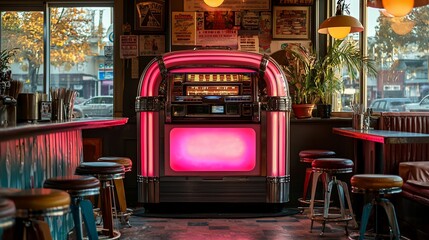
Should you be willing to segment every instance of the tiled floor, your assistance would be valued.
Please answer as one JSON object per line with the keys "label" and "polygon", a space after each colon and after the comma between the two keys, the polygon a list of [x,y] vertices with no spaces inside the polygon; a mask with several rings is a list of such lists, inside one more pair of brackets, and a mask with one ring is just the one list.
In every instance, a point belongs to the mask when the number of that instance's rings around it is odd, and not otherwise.
{"label": "tiled floor", "polygon": [[[322,228],[320,223],[315,223],[312,232],[310,232],[310,221],[306,214],[299,213],[290,216],[257,218],[211,219],[191,218],[187,219],[181,218],[161,218],[132,216],[130,220],[132,227],[128,228],[121,227],[120,231],[122,235],[120,239],[129,240],[139,239],[162,240],[172,239],[177,240],[218,240],[222,239],[245,240],[275,240],[280,239],[284,240],[291,239],[349,239],[345,234],[343,223],[331,223],[327,225],[324,236],[321,238],[320,233]],[[357,231],[349,228],[349,232]]]}

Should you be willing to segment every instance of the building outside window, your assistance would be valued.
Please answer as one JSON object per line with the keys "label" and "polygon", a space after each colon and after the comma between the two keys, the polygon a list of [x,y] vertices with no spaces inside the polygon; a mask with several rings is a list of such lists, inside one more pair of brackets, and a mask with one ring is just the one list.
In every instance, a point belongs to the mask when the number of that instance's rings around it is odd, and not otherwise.
{"label": "building outside window", "polygon": [[[92,4],[63,4],[56,2],[48,7],[48,12],[42,11],[24,10],[14,11],[12,6],[8,8],[12,10],[1,11],[1,27],[0,31],[1,41],[1,49],[17,49],[11,65],[12,79],[24,82],[23,92],[47,92],[51,89],[57,89],[64,88],[73,90],[77,92],[77,96],[75,104],[77,109],[86,109],[78,116],[99,116],[101,111],[108,116],[113,116],[113,104],[87,104],[86,100],[99,96],[113,96],[113,7],[104,4],[99,6]],[[47,26],[43,25],[45,16],[49,16]],[[49,43],[49,49],[44,49],[45,43]],[[45,34],[44,29],[48,29],[48,34]],[[47,51],[49,57],[44,56]]]}
{"label": "building outside window", "polygon": [[[404,105],[392,110],[403,109],[410,111],[424,110],[424,108],[412,104],[408,106],[409,102],[418,102],[429,94],[429,82],[428,71],[429,49],[429,6],[416,7],[407,15],[403,17],[394,17],[390,15],[383,9],[368,7],[363,12],[367,20],[363,23],[367,36],[366,46],[367,56],[373,59],[377,68],[377,75],[372,77],[367,76],[366,81],[366,86],[363,88],[366,93],[366,105],[371,106],[375,99],[400,100]],[[360,93],[360,85],[364,82],[359,79],[351,80],[347,72],[342,71],[343,81],[344,88],[339,97],[333,99],[333,106],[335,111],[346,112],[351,110],[350,105],[353,101],[358,102],[362,93]],[[363,6],[363,1],[346,0],[346,4],[350,4],[350,15],[359,19],[361,6]],[[347,37],[359,41],[359,34],[352,34]],[[332,1],[333,7],[337,1]]]}

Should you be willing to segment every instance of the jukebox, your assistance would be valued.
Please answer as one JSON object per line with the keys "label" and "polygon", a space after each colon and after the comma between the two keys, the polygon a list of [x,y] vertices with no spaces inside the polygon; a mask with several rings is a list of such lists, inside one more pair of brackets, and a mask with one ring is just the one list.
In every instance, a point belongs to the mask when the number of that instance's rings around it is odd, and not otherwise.
{"label": "jukebox", "polygon": [[147,66],[140,79],[135,105],[137,114],[138,138],[138,202],[143,203],[184,202],[242,202],[283,203],[289,201],[290,174],[289,169],[289,133],[290,99],[286,79],[279,65],[267,55],[231,50],[200,49],[202,50],[186,50],[167,53],[152,60]]}

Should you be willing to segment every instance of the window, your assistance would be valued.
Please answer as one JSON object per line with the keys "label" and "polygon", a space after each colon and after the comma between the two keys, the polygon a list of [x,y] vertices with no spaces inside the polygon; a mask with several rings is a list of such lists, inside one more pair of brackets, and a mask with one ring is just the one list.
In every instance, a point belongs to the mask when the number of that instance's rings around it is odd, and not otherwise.
{"label": "window", "polygon": [[9,50],[16,49],[14,57],[10,60],[14,61],[10,64],[13,80],[20,80],[23,84],[23,92],[43,92],[43,76],[44,62],[43,39],[43,25],[44,13],[41,11],[1,11],[1,27],[0,32],[1,40],[1,44],[0,48],[3,50]]}
{"label": "window", "polygon": [[[407,16],[400,18],[395,18],[386,13],[383,9],[367,7],[363,13],[366,17],[366,21],[364,25],[367,36],[366,43],[366,55],[374,60],[377,70],[377,75],[372,77],[366,76],[365,86],[362,88],[365,93],[360,93],[360,86],[364,82],[360,79],[352,81],[347,73],[343,72],[343,78],[344,90],[341,94],[341,99],[334,99],[335,106],[333,105],[335,111],[350,111],[348,105],[351,100],[357,100],[366,95],[366,105],[370,106],[375,99],[388,98],[405,98],[410,100],[415,103],[419,101],[429,94],[429,81],[428,72],[429,50],[429,42],[426,40],[429,33],[429,6],[416,7]],[[358,19],[360,15],[359,10],[363,5],[363,1],[357,1],[347,0],[345,4],[350,4],[350,15]],[[353,34],[348,37],[359,40],[359,34]],[[336,1],[331,2],[335,6]]]}
{"label": "window", "polygon": [[[21,11],[14,11],[14,5],[8,4],[8,10],[1,11],[1,49],[16,49],[16,54],[11,65],[12,78],[24,82],[24,92],[44,92],[49,94],[49,89],[69,89],[77,92],[77,101],[82,102],[95,96],[113,96],[113,1],[109,3],[92,1],[87,3],[80,1],[75,3],[55,1],[47,4],[47,11],[32,11],[29,6],[29,10],[24,10],[22,5],[15,7]],[[46,15],[49,20],[46,27],[42,24]],[[109,107],[108,116],[113,116],[113,111]],[[48,43],[49,49],[44,49],[44,42]],[[48,29],[48,34],[44,34],[44,29]],[[87,112],[84,116],[94,115]],[[46,57],[44,53],[49,53]],[[75,102],[76,107],[79,102]]]}
{"label": "window", "polygon": [[418,102],[425,96],[429,94],[428,63],[429,57],[429,42],[426,40],[429,32],[429,6],[415,7],[407,16],[400,18],[396,18],[391,16],[382,9],[368,7],[366,10],[367,21],[366,26],[367,36],[367,47],[368,55],[374,59],[378,70],[377,78],[369,79],[366,87],[368,104],[376,99],[383,98],[407,98],[414,102]]}

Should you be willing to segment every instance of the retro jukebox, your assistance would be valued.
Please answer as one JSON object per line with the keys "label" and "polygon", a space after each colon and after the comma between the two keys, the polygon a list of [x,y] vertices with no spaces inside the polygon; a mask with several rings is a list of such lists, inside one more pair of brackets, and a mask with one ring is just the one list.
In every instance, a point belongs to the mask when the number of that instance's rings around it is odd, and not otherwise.
{"label": "retro jukebox", "polygon": [[242,202],[283,203],[289,201],[290,174],[289,169],[289,134],[290,100],[288,88],[284,74],[277,63],[267,55],[231,50],[200,49],[171,52],[156,58],[150,62],[141,76],[135,106],[137,114],[138,135],[138,201],[142,203],[185,202]]}

